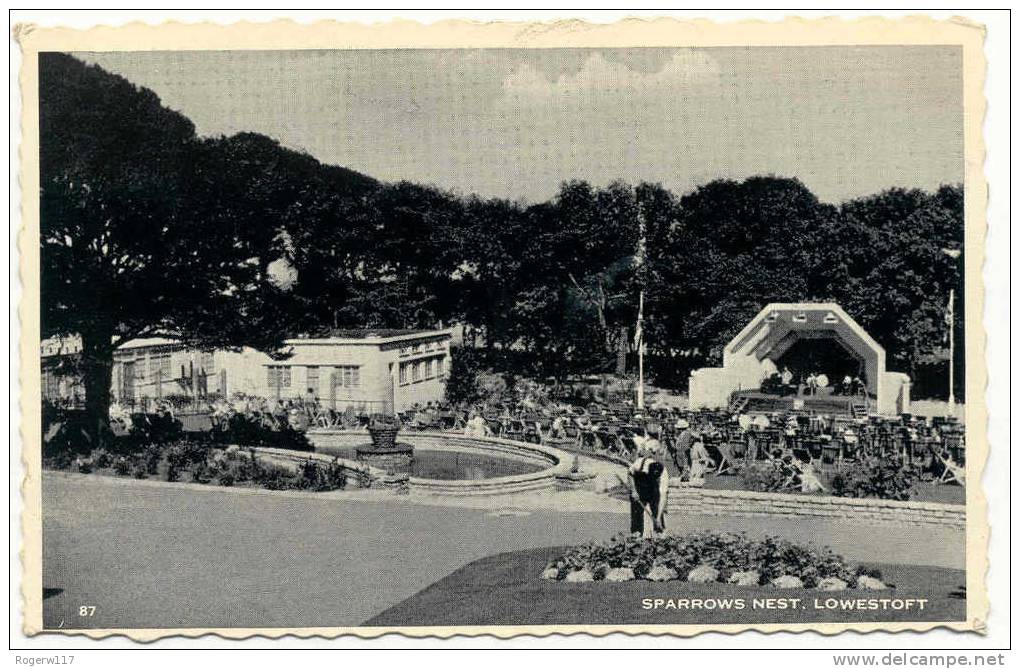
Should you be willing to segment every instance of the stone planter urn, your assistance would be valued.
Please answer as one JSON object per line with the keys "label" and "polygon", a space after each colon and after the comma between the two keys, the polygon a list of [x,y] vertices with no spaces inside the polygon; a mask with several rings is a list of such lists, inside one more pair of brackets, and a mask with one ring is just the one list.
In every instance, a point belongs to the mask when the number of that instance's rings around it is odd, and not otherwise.
{"label": "stone planter urn", "polygon": [[377,419],[373,418],[368,425],[368,430],[372,445],[377,450],[388,450],[396,447],[396,438],[400,428],[399,423],[394,419]]}
{"label": "stone planter urn", "polygon": [[404,443],[398,443],[396,439],[400,429],[399,421],[393,416],[380,415],[370,418],[368,429],[371,443],[355,447],[357,459],[370,465],[384,470],[392,474],[406,474],[410,472],[413,461],[413,447]]}

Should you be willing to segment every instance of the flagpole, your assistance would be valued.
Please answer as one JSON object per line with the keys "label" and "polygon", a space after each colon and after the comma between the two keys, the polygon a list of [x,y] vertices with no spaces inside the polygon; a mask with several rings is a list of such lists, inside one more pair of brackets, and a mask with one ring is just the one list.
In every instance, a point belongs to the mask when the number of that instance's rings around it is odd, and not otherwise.
{"label": "flagpole", "polygon": [[954,307],[955,289],[951,288],[949,294],[948,310],[949,342],[949,385],[948,402],[950,414],[955,416],[954,374],[955,351],[954,324],[955,318]]}
{"label": "flagpole", "polygon": [[[954,311],[955,293],[955,289],[950,287],[946,316],[948,330],[949,352],[949,358],[948,362],[949,372],[949,385],[947,415],[955,416],[955,380],[954,375],[955,369],[955,315]],[[961,256],[961,249],[942,248],[942,250],[945,255],[955,261]]]}
{"label": "flagpole", "polygon": [[643,314],[644,292],[642,288],[639,298],[638,335],[637,341],[638,351],[638,368],[639,374],[637,394],[637,409],[644,409],[644,384],[643,361],[644,348],[643,337]]}
{"label": "flagpole", "polygon": [[643,329],[644,283],[646,244],[646,232],[644,214],[641,207],[640,200],[637,204],[638,237],[637,262],[638,271],[636,276],[642,287],[639,294],[639,309],[635,335],[635,340],[638,350],[638,377],[637,400],[636,405],[639,410],[644,408],[644,375],[643,364],[644,352]]}

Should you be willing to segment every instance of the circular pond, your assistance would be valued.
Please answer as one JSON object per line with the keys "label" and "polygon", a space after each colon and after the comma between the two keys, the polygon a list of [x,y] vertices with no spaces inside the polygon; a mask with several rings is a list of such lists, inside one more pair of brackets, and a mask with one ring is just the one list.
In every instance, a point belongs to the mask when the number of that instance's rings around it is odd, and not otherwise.
{"label": "circular pond", "polygon": [[[450,432],[424,432],[410,431],[399,434],[397,442],[413,448],[413,461],[408,469],[400,468],[409,475],[407,481],[411,492],[444,495],[473,495],[506,494],[544,489],[557,485],[558,477],[569,472],[572,460],[568,454],[550,447],[489,437],[479,437]],[[358,449],[364,450],[368,435],[362,431],[310,430],[307,435],[320,457],[338,457],[345,463],[358,462]]]}
{"label": "circular pond", "polygon": [[[481,480],[535,473],[546,469],[550,466],[533,460],[503,455],[458,449],[449,449],[415,448],[409,474],[415,478],[449,481],[454,480]],[[316,446],[316,452],[339,456],[344,459],[357,460],[355,448],[324,445]]]}

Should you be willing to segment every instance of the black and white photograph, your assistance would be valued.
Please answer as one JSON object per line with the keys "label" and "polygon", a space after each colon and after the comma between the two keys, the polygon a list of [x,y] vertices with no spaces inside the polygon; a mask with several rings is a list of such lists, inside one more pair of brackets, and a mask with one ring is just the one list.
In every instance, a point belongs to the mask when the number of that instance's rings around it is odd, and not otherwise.
{"label": "black and white photograph", "polygon": [[971,129],[980,30],[968,25],[920,21],[891,25],[884,37],[783,44],[761,41],[638,46],[561,45],[344,48],[188,44],[184,25],[179,49],[138,43],[108,48],[84,34],[54,49],[44,33],[24,35],[25,105],[37,121],[37,164],[24,196],[35,220],[21,241],[36,288],[34,317],[22,334],[26,400],[25,457],[37,497],[38,564],[24,596],[29,633],[125,634],[138,640],[211,629],[223,635],[313,629],[319,634],[514,634],[571,627],[687,635],[704,629],[981,630],[985,620],[985,518],[979,478],[986,451],[981,277],[985,187]]}

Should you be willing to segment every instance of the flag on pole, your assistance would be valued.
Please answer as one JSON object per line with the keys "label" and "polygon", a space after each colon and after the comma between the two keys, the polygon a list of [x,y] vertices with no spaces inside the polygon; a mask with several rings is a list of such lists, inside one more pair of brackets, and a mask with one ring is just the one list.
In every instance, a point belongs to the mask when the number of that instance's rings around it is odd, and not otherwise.
{"label": "flag on pole", "polygon": [[948,300],[946,309],[944,313],[944,321],[947,327],[944,333],[944,343],[949,341],[951,329],[954,327],[955,318],[954,309],[954,291],[950,290],[949,298]]}
{"label": "flag on pole", "polygon": [[639,309],[634,337],[634,345],[640,352],[643,342],[643,309],[644,293],[643,289],[640,293],[639,302]]}

